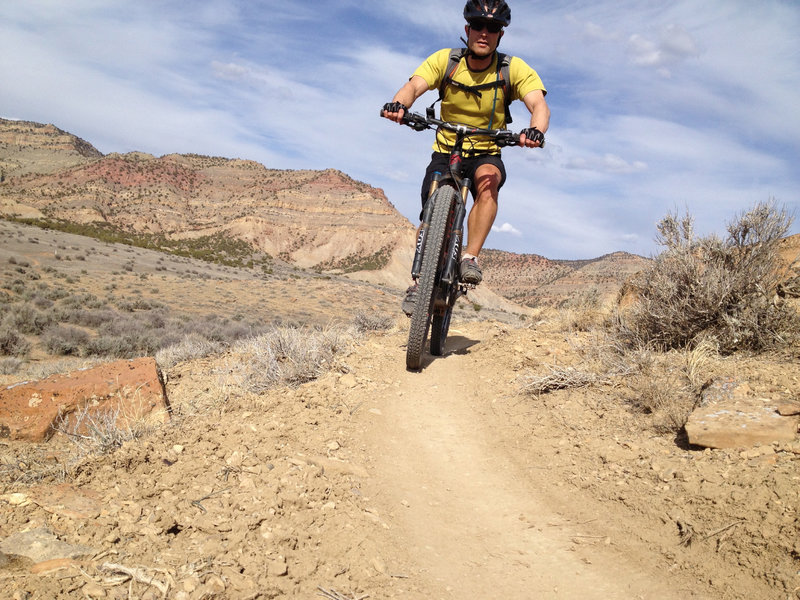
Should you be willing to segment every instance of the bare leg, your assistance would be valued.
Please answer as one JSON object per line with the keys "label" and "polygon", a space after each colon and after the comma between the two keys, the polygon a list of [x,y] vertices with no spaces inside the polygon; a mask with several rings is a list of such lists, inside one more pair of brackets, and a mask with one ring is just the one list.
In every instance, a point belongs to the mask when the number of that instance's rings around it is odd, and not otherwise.
{"label": "bare leg", "polygon": [[498,188],[501,178],[500,171],[492,164],[483,164],[476,171],[476,180],[477,196],[468,217],[468,235],[467,244],[464,250],[467,254],[478,256],[490,232],[498,210]]}

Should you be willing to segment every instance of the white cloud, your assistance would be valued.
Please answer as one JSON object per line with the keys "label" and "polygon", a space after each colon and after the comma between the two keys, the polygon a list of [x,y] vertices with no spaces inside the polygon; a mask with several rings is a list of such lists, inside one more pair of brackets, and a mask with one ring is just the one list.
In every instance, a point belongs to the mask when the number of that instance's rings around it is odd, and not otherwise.
{"label": "white cloud", "polygon": [[653,41],[639,34],[631,35],[628,43],[633,63],[638,66],[658,68],[663,75],[670,76],[671,72],[666,68],[688,58],[699,56],[699,51],[693,38],[684,28],[678,25],[667,25],[662,30],[658,41]]}
{"label": "white cloud", "polygon": [[509,223],[506,222],[499,226],[495,225],[492,226],[492,232],[503,233],[507,233],[518,237],[522,237],[522,232]]}
{"label": "white cloud", "polygon": [[618,156],[613,154],[608,153],[602,156],[586,157],[577,156],[570,159],[565,163],[564,167],[568,169],[576,169],[581,170],[596,171],[604,173],[627,174],[642,171],[647,169],[646,163],[639,161],[629,162]]}

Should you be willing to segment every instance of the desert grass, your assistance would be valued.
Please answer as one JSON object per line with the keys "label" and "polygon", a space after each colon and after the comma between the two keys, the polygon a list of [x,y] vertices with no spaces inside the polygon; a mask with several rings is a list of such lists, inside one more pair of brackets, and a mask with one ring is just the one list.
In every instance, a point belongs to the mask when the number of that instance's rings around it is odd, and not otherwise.
{"label": "desert grass", "polygon": [[61,416],[54,426],[55,431],[65,436],[74,444],[79,458],[94,455],[103,455],[112,452],[127,442],[142,439],[157,431],[161,426],[152,417],[144,418],[130,405],[119,404],[100,410],[93,409],[90,405],[86,405],[74,412]]}
{"label": "desert grass", "polygon": [[55,459],[52,450],[36,445],[17,446],[0,456],[0,490],[6,491],[15,487],[33,485],[44,481],[58,483],[69,479],[74,473],[74,468],[77,462],[71,459]]}
{"label": "desert grass", "polygon": [[674,435],[680,432],[699,400],[702,387],[708,381],[712,365],[718,356],[712,343],[704,342],[691,349],[661,352],[645,347],[631,348],[621,344],[615,338],[596,333],[575,351],[584,356],[583,367],[546,365],[547,373],[525,374],[518,381],[520,391],[525,395],[536,398],[544,394],[570,389],[608,387],[615,391],[602,395],[609,402],[624,402],[633,414],[640,415],[642,426],[660,435]]}

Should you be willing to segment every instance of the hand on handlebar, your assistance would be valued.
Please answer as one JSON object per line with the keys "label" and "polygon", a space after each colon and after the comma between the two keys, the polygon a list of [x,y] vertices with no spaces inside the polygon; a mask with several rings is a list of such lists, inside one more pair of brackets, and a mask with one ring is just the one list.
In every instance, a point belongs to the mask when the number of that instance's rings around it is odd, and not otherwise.
{"label": "hand on handlebar", "polygon": [[383,117],[401,124],[403,123],[403,117],[408,113],[408,109],[402,102],[394,102],[386,103],[379,114]]}
{"label": "hand on handlebar", "polygon": [[545,143],[544,134],[539,130],[533,127],[524,129],[520,133],[519,140],[519,146],[532,148],[537,147],[544,147]]}

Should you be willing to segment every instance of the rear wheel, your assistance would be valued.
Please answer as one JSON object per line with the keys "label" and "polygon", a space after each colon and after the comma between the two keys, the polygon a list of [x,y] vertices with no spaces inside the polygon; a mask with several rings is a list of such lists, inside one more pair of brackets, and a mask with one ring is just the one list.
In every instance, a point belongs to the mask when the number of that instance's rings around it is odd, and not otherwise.
{"label": "rear wheel", "polygon": [[445,345],[450,323],[453,307],[449,304],[442,314],[437,314],[433,316],[432,323],[430,347],[432,356],[442,356],[444,353]]}
{"label": "rear wheel", "polygon": [[411,318],[411,322],[407,347],[407,368],[413,370],[420,369],[423,351],[433,315],[433,311],[435,300],[435,294],[441,274],[439,271],[449,213],[456,197],[456,190],[449,186],[440,187],[431,200],[434,204],[433,212],[425,246],[418,284],[418,290],[415,308]]}

